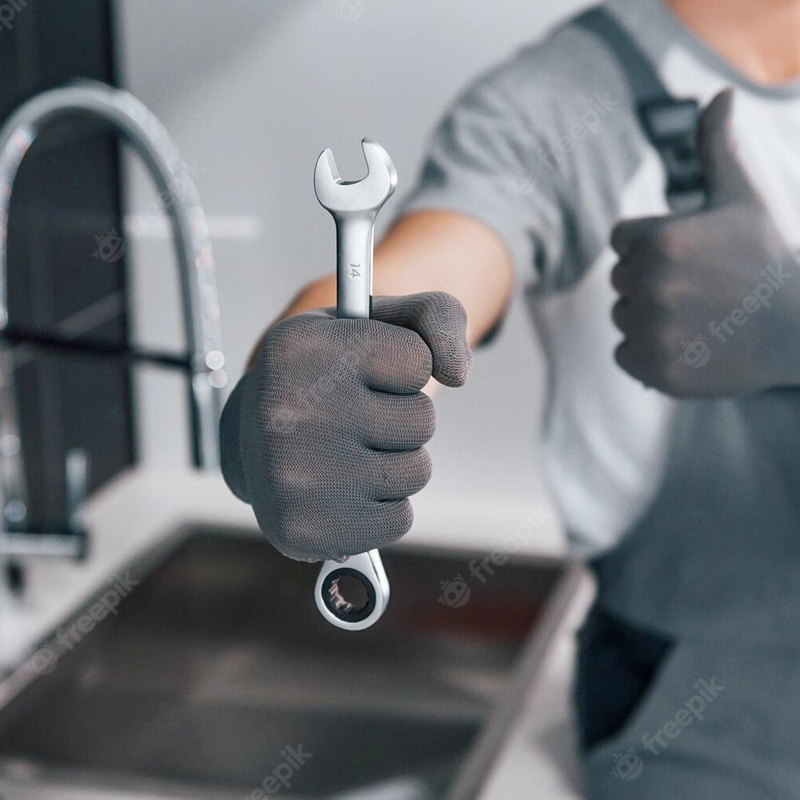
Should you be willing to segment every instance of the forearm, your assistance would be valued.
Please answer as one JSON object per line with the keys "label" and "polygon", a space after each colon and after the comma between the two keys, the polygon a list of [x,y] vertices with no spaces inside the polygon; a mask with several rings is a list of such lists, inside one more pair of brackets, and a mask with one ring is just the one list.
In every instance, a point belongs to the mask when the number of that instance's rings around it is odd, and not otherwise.
{"label": "forearm", "polygon": [[[509,254],[500,239],[480,222],[450,212],[421,212],[401,219],[376,248],[374,270],[374,293],[378,296],[399,296],[431,291],[445,291],[457,297],[466,309],[468,317],[467,335],[470,346],[475,346],[497,322],[504,312],[513,284],[513,271]],[[336,305],[336,275],[331,274],[305,285],[281,314],[279,320],[311,309]],[[250,366],[260,346],[260,341],[251,356]]]}

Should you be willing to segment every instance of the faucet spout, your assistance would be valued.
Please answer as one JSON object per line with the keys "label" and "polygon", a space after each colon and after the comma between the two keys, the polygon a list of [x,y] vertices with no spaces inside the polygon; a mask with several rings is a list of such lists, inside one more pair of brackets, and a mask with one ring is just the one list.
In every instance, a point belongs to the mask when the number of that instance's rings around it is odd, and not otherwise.
{"label": "faucet spout", "polygon": [[[192,174],[165,128],[151,111],[130,93],[95,81],[82,80],[37,95],[20,106],[0,129],[0,335],[7,332],[9,321],[7,293],[7,255],[8,215],[13,185],[21,162],[43,127],[64,114],[79,112],[99,117],[109,123],[130,142],[149,168],[171,220],[176,246],[187,352],[186,361],[189,388],[193,459],[196,466],[210,469],[218,466],[218,421],[222,405],[221,391],[226,382],[220,332],[220,315],[213,256],[206,220]],[[0,371],[9,369],[2,361],[7,360],[0,347]]]}

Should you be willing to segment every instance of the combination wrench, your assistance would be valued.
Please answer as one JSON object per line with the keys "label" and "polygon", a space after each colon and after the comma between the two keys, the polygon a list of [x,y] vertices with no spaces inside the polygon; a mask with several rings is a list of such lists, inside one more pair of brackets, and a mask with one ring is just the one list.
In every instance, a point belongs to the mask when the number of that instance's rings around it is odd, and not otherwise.
{"label": "combination wrench", "polygon": [[[334,217],[337,240],[337,317],[342,318],[369,318],[372,311],[374,227],[378,213],[397,188],[398,176],[394,164],[386,151],[377,143],[364,138],[362,147],[368,168],[368,175],[362,181],[342,181],[331,149],[326,149],[317,160],[314,177],[315,193],[320,204]],[[320,613],[333,625],[346,630],[363,630],[374,624],[384,613],[390,594],[390,587],[378,549],[347,557],[340,562],[327,560],[321,568],[315,587],[315,600]],[[348,599],[344,586],[349,581],[355,581],[360,591],[358,600]]]}

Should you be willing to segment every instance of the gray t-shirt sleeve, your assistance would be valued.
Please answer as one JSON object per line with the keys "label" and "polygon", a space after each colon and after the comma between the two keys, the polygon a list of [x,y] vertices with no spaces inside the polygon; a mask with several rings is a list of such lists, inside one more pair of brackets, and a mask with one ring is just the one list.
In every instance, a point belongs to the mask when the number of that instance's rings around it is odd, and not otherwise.
{"label": "gray t-shirt sleeve", "polygon": [[403,206],[403,213],[426,210],[448,210],[476,218],[498,233],[509,249],[522,284],[534,283],[537,292],[560,291],[576,283],[607,244],[611,225],[616,221],[621,190],[640,162],[645,144],[634,114],[626,80],[613,56],[590,35],[567,25],[540,43],[527,48],[476,81],[453,103],[433,136],[420,179]]}
{"label": "gray t-shirt sleeve", "polygon": [[451,107],[434,133],[418,184],[403,204],[403,213],[427,210],[449,210],[477,219],[495,231],[507,246],[519,276],[526,282],[553,271],[561,256],[565,213],[558,166],[547,159],[548,146],[520,109],[507,68],[500,68],[476,82]]}

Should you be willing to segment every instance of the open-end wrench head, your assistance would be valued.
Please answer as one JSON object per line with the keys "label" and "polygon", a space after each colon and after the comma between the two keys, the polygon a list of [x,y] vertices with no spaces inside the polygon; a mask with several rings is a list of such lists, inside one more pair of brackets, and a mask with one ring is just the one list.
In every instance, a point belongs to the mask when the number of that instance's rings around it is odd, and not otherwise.
{"label": "open-end wrench head", "polygon": [[376,142],[364,138],[361,143],[368,170],[367,177],[357,181],[343,181],[331,150],[327,149],[319,156],[315,169],[314,182],[315,192],[320,204],[333,214],[342,213],[377,212],[391,196],[397,187],[398,177],[394,163],[384,148]]}

